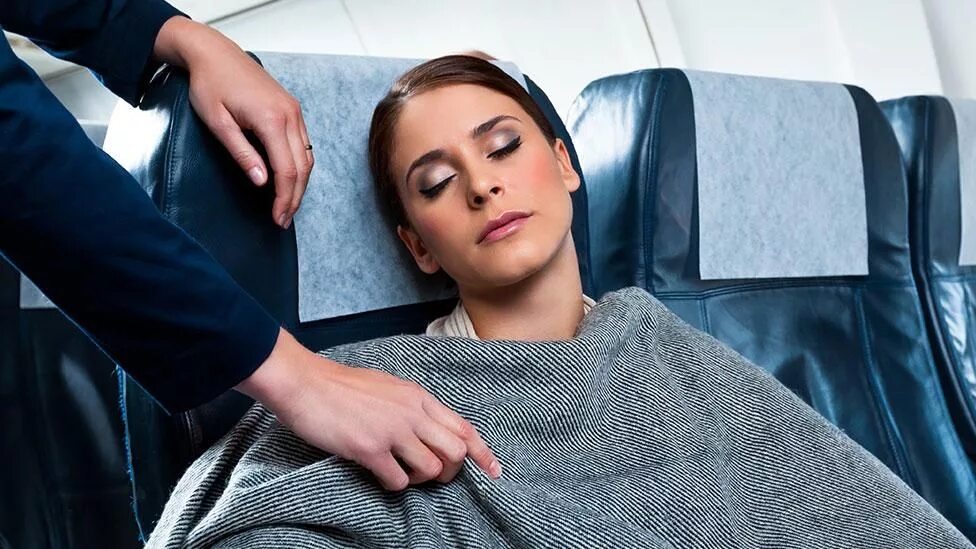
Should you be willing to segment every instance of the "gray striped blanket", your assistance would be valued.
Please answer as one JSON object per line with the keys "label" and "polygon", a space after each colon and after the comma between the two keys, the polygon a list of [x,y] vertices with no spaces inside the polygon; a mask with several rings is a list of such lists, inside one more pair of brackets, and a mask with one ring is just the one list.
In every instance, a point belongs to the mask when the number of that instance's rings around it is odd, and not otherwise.
{"label": "gray striped blanket", "polygon": [[395,336],[334,348],[323,354],[346,364],[372,367],[415,381],[472,422],[503,464],[503,477],[494,481],[468,460],[455,480],[448,484],[428,483],[397,492],[384,491],[368,471],[349,461],[313,449],[282,427],[266,409],[255,405],[229,434],[197,460],[178,483],[147,546],[152,547],[289,547],[300,548],[378,547],[684,547],[938,548],[973,547],[947,521],[884,466],[768,375],[711,337],[688,326],[643,290],[631,288],[607,294],[584,320],[574,340],[557,342],[477,341],[451,337]]}

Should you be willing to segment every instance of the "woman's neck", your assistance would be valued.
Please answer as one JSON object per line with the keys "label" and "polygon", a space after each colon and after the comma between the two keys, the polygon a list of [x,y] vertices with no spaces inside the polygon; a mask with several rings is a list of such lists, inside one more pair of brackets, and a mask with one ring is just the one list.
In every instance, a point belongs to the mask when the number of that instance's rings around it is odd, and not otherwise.
{"label": "woman's neck", "polygon": [[582,288],[574,242],[571,235],[567,235],[560,249],[548,265],[528,278],[514,285],[485,292],[461,288],[459,292],[464,307],[480,340],[501,339],[536,341],[572,339],[583,316]]}

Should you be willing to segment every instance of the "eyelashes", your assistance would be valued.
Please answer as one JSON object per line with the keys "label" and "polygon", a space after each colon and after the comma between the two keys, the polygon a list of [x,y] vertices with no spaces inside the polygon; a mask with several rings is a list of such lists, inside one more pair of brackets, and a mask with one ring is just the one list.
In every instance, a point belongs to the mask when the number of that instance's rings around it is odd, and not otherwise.
{"label": "eyelashes", "polygon": [[501,159],[513,153],[521,144],[521,136],[517,136],[503,147],[489,154],[487,158],[496,159]]}
{"label": "eyelashes", "polygon": [[448,182],[456,177],[456,174],[452,174],[452,175],[438,183],[430,187],[424,189],[420,189],[420,193],[426,198],[433,198],[439,194],[447,184]]}
{"label": "eyelashes", "polygon": [[[521,136],[517,136],[508,143],[502,147],[488,154],[487,157],[493,160],[500,160],[505,158],[513,153],[522,145]],[[453,174],[432,186],[418,191],[426,198],[431,199],[437,196],[446,186],[450,181],[456,178],[457,174]]]}

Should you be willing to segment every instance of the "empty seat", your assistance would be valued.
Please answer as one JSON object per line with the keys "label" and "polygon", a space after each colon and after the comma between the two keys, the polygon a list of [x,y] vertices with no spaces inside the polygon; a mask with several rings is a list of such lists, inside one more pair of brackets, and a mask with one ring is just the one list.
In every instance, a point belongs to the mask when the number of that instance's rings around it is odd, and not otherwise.
{"label": "empty seat", "polygon": [[[907,187],[895,136],[875,101],[862,88],[664,69],[642,71],[595,80],[577,97],[568,121],[587,178],[593,278],[599,293],[629,285],[644,286],[689,323],[713,335],[771,373],[901,476],[971,539],[976,539],[976,480],[950,420],[927,341],[909,256]],[[818,227],[814,233],[797,233],[796,227]],[[735,180],[736,174],[750,174],[746,180]]]}
{"label": "empty seat", "polygon": [[976,205],[973,193],[976,188],[976,100],[951,100],[935,96],[917,96],[882,102],[881,107],[891,123],[902,149],[908,173],[909,227],[911,257],[929,337],[954,422],[971,460],[976,460],[976,256]]}

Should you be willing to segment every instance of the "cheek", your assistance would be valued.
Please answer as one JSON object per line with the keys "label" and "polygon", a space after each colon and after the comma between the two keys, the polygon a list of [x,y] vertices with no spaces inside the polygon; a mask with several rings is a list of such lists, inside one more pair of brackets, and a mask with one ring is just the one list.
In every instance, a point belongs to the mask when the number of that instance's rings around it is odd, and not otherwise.
{"label": "cheek", "polygon": [[433,238],[438,239],[445,233],[446,225],[445,221],[435,215],[420,215],[415,223],[420,234],[425,235],[428,239]]}
{"label": "cheek", "polygon": [[552,186],[560,184],[559,173],[557,167],[550,151],[544,150],[542,151],[535,151],[530,155],[525,156],[524,164],[520,168],[520,178],[532,191],[539,191],[551,188]]}
{"label": "cheek", "polygon": [[418,212],[413,218],[412,222],[416,230],[423,240],[429,250],[437,250],[442,247],[441,243],[445,242],[456,229],[456,217],[452,225],[452,216],[447,212],[443,212],[438,208],[429,208],[422,212]]}

